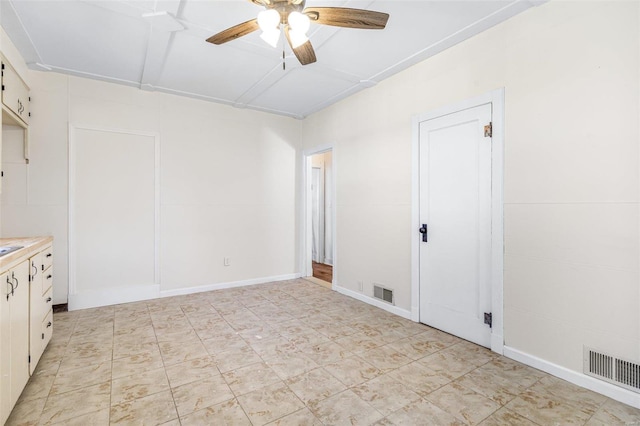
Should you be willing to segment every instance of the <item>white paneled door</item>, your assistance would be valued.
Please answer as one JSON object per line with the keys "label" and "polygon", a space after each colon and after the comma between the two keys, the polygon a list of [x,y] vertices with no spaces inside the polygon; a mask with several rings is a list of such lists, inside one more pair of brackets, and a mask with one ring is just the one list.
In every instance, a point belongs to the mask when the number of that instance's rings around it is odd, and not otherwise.
{"label": "white paneled door", "polygon": [[157,165],[157,143],[154,135],[149,135],[97,129],[76,128],[73,132],[70,185],[70,255],[70,305],[73,309],[119,303],[153,297],[157,292]]}
{"label": "white paneled door", "polygon": [[490,134],[485,135],[485,128],[492,120],[492,108],[490,103],[420,122],[419,127],[419,180],[420,192],[419,213],[421,229],[419,256],[420,260],[420,322],[424,323],[484,346],[491,347],[491,329],[485,322],[485,313],[490,313],[491,301],[491,167],[492,151]]}

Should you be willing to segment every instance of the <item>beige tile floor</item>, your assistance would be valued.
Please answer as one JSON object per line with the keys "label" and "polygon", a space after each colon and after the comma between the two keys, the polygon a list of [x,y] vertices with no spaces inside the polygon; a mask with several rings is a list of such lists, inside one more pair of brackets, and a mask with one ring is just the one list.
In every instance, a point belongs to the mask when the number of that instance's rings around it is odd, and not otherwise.
{"label": "beige tile floor", "polygon": [[475,345],[423,325],[416,324],[304,280],[289,281],[66,313],[55,314],[54,336],[7,424],[12,425],[58,424],[73,425],[344,425],[554,425],[558,424],[621,425],[640,425],[640,411],[503,357]]}

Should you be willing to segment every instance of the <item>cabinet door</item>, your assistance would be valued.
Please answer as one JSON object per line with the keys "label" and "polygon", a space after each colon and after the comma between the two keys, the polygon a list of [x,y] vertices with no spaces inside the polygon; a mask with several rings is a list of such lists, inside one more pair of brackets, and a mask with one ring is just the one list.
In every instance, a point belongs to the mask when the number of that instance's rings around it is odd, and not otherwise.
{"label": "cabinet door", "polygon": [[0,370],[0,425],[3,425],[7,419],[11,411],[10,380],[11,367],[10,360],[10,312],[9,308],[10,298],[7,298],[7,294],[10,294],[9,273],[6,272],[0,275]]}
{"label": "cabinet door", "polygon": [[29,315],[30,319],[29,324],[30,331],[29,348],[29,353],[31,357],[31,361],[29,365],[29,374],[32,375],[43,351],[41,334],[41,323],[48,310],[48,305],[44,300],[42,292],[43,280],[43,266],[42,253],[38,253],[29,259],[30,270],[29,283],[30,294],[29,301]]}
{"label": "cabinet door", "polygon": [[14,285],[14,294],[9,298],[10,314],[10,327],[11,387],[10,395],[11,397],[11,406],[13,407],[17,401],[29,378],[29,286],[28,282],[29,274],[29,261],[24,261],[15,268],[11,270],[11,279]]}
{"label": "cabinet door", "polygon": [[2,71],[2,102],[7,107],[26,123],[29,121],[29,90],[20,77],[10,64],[6,61],[2,61],[3,70]]}

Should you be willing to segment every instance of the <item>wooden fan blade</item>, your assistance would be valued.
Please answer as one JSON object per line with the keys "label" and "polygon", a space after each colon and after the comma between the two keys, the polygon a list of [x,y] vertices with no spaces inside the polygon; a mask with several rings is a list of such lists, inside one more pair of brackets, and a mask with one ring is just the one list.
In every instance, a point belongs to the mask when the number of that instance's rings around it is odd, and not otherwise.
{"label": "wooden fan blade", "polygon": [[389,14],[380,12],[359,9],[332,7],[312,7],[304,9],[303,13],[307,15],[311,21],[320,24],[327,25],[350,28],[371,29],[384,29],[389,18]]}
{"label": "wooden fan blade", "polygon": [[285,26],[284,32],[288,42],[292,49],[296,57],[302,65],[310,64],[316,62],[316,57],[315,52],[312,46],[310,41],[308,41],[297,48],[293,48],[289,33],[289,27]]}
{"label": "wooden fan blade", "polygon": [[249,21],[247,21],[229,28],[218,33],[208,38],[206,41],[214,44],[219,45],[236,39],[251,33],[259,29],[257,19],[253,19]]}

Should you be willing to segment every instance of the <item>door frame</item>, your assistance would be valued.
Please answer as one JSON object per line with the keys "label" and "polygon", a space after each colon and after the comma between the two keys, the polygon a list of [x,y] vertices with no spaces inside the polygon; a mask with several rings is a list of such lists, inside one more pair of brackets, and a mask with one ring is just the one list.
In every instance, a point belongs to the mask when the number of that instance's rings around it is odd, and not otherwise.
{"label": "door frame", "polygon": [[331,186],[331,200],[333,208],[331,213],[332,227],[331,231],[332,239],[332,254],[333,264],[332,289],[335,289],[337,285],[337,272],[336,215],[336,178],[337,174],[335,149],[333,144],[327,144],[311,148],[303,151],[301,160],[302,178],[301,198],[302,202],[300,226],[300,248],[301,248],[299,269],[302,277],[313,276],[312,261],[312,192],[309,187],[312,180],[312,169],[311,156],[318,154],[322,154],[328,152],[332,152],[332,172],[333,176]]}
{"label": "door frame", "polygon": [[491,205],[491,310],[492,314],[491,347],[492,351],[502,354],[504,345],[503,279],[504,249],[504,88],[500,88],[476,97],[445,106],[429,112],[412,116],[412,178],[411,249],[411,319],[419,323],[420,313],[420,245],[421,239],[418,230],[420,226],[420,197],[419,174],[420,162],[419,153],[420,137],[419,130],[421,122],[482,105],[492,104],[492,117],[491,190],[492,194]]}

